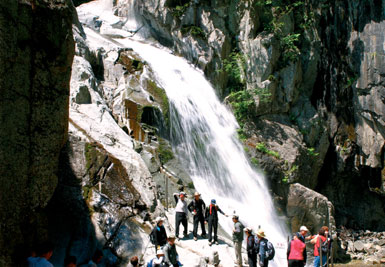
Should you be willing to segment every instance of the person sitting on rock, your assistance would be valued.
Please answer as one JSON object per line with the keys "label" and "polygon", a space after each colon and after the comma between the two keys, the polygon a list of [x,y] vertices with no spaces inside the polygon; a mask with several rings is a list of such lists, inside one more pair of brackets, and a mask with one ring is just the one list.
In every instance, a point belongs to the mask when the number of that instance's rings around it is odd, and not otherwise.
{"label": "person sitting on rock", "polygon": [[205,203],[201,198],[200,200],[200,195],[197,191],[194,194],[194,199],[190,202],[188,206],[188,210],[193,214],[193,232],[194,240],[197,241],[197,238],[198,226],[200,222],[202,233],[202,237],[206,237],[206,233],[204,221],[204,212],[206,207]]}
{"label": "person sitting on rock", "polygon": [[174,198],[176,202],[175,213],[176,211],[175,218],[175,235],[178,240],[179,240],[179,229],[181,222],[184,228],[184,229],[183,233],[185,238],[187,235],[188,225],[187,218],[188,214],[187,203],[185,199],[186,195],[186,193],[182,192],[179,193],[179,199],[178,197],[178,193],[174,193]]}
{"label": "person sitting on rock", "polygon": [[[212,244],[212,239],[217,245],[218,243],[218,238],[217,234],[218,226],[218,212],[222,213],[223,215],[227,216],[216,204],[216,200],[212,198],[211,203],[207,208],[206,206],[205,218],[205,222],[208,223],[208,233],[209,237],[208,238],[209,246],[213,245]],[[213,239],[212,233],[214,230],[214,237]]]}
{"label": "person sitting on rock", "polygon": [[35,257],[28,262],[29,266],[30,267],[53,267],[53,265],[48,261],[52,256],[54,247],[52,243],[48,242],[46,242],[39,245],[36,251],[37,253],[37,257]]}
{"label": "person sitting on rock", "polygon": [[164,220],[160,217],[157,217],[156,220],[156,225],[152,231],[150,235],[150,239],[151,241],[155,246],[155,253],[165,245],[166,245],[167,241],[167,236],[165,228],[163,225]]}
{"label": "person sitting on rock", "polygon": [[305,243],[303,242],[295,235],[291,241],[288,245],[287,253],[288,265],[290,267],[304,267],[305,265],[304,257],[304,253],[303,253],[306,247]]}
{"label": "person sitting on rock", "polygon": [[244,230],[247,236],[246,239],[247,245],[246,250],[247,248],[248,261],[249,267],[256,267],[257,261],[257,257],[255,249],[255,237],[252,232],[252,230],[250,227],[246,227]]}
{"label": "person sitting on rock", "polygon": [[164,254],[164,261],[167,267],[168,266],[177,267],[182,266],[179,262],[179,258],[178,254],[176,250],[175,241],[176,237],[172,235],[168,237],[168,243],[164,246],[163,250]]}
{"label": "person sitting on rock", "polygon": [[[314,243],[314,257],[315,255],[314,262],[314,267],[320,267],[321,265],[321,260],[322,262],[322,266],[326,266],[327,262],[327,253],[322,253],[322,246],[327,239],[325,231],[326,230],[324,229],[328,227],[322,227],[321,228],[319,231],[318,235],[314,236],[312,240],[310,241],[313,245]],[[320,256],[322,254],[322,259]]]}

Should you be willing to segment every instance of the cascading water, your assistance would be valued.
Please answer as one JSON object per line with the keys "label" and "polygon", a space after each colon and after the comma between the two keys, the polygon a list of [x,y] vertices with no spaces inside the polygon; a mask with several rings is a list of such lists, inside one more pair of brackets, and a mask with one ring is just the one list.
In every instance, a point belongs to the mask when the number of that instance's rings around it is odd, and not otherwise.
{"label": "cascading water", "polygon": [[[202,72],[196,69],[182,58],[173,55],[168,51],[128,38],[114,39],[123,46],[133,48],[153,69],[161,86],[165,89],[170,102],[171,140],[173,144],[173,148],[193,180],[195,186],[207,203],[212,199],[216,199],[219,206],[228,214],[237,213],[244,224],[251,227],[256,231],[259,225],[264,229],[268,239],[276,246],[276,256],[270,265],[275,267],[286,266],[286,252],[284,248],[286,233],[283,224],[276,215],[270,194],[263,175],[255,171],[251,166],[236,135],[237,123],[233,115],[218,99],[213,88],[205,78]],[[95,2],[95,7],[91,13],[97,13],[97,7],[102,7],[100,17],[102,17],[112,25],[120,21],[110,12],[106,12],[105,6],[110,7],[111,0],[100,0]],[[231,219],[222,217],[219,221],[226,231],[231,235],[233,223]],[[139,25],[134,21],[128,21],[131,28]],[[127,16],[135,17],[134,13]],[[89,34],[95,34],[91,30]],[[90,8],[86,7],[88,13]]]}
{"label": "cascading water", "polygon": [[[166,91],[171,105],[171,136],[175,152],[185,165],[194,182],[195,186],[207,203],[213,198],[217,200],[218,205],[229,215],[234,211],[239,215],[242,222],[256,231],[259,225],[264,229],[268,239],[275,244],[285,243],[285,230],[275,213],[274,206],[263,176],[255,171],[250,165],[243,151],[243,147],[236,136],[237,123],[233,115],[218,99],[211,85],[204,77],[203,73],[195,69],[183,59],[175,56],[164,50],[159,49],[149,45],[127,40],[126,45],[132,48],[151,65],[157,76],[158,81]],[[285,256],[278,251],[278,255],[271,266],[285,266]],[[232,224],[231,219],[221,218],[222,226],[231,234]]]}

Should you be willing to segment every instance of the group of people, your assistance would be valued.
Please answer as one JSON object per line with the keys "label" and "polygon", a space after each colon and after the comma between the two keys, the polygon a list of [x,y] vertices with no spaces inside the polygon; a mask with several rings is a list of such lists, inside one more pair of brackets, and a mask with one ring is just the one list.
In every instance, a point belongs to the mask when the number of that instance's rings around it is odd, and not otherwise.
{"label": "group of people", "polygon": [[312,235],[307,236],[309,231],[306,226],[301,226],[300,231],[295,234],[292,239],[289,243],[287,252],[288,266],[291,267],[305,267],[307,259],[306,244],[305,245],[306,240],[310,240],[310,243],[314,245],[314,267],[326,266],[328,261],[327,257],[330,251],[332,243],[332,239],[329,235],[329,228],[326,226],[322,226],[319,231],[317,235],[311,236]]}
{"label": "group of people", "polygon": [[[218,228],[219,212],[225,216],[228,217],[218,206],[215,199],[212,199],[208,207],[200,197],[199,193],[195,192],[193,200],[189,203],[186,202],[186,192],[174,193],[174,198],[176,202],[175,215],[175,235],[167,237],[166,231],[163,225],[164,221],[160,216],[156,220],[156,224],[150,235],[150,240],[155,246],[156,257],[148,263],[147,267],[153,267],[174,266],[172,267],[182,266],[179,260],[175,245],[175,239],[180,240],[179,236],[180,230],[180,224],[182,224],[184,237],[188,236],[188,212],[192,213],[193,217],[193,237],[196,242],[198,238],[198,227],[201,226],[201,237],[206,238],[206,233],[205,224],[208,224],[208,243],[210,247],[214,244],[218,245]],[[257,267],[257,258],[261,267],[267,267],[269,262],[274,256],[274,248],[271,243],[267,240],[263,230],[259,229],[255,237],[252,229],[243,225],[239,220],[239,215],[233,215],[232,218],[234,225],[232,238],[234,243],[236,261],[234,262],[238,266],[242,266],[242,245],[245,232],[247,237],[248,262],[250,267]]]}

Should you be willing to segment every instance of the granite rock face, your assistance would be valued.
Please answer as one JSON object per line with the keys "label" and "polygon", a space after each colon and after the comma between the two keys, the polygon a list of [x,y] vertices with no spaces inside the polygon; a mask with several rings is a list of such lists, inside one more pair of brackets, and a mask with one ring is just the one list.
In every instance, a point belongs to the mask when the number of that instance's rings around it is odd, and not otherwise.
{"label": "granite rock face", "polygon": [[[1,219],[0,236],[1,262],[8,266],[12,265],[10,255],[17,245],[30,244],[44,237],[44,218],[39,213],[47,204],[55,190],[57,183],[58,158],[60,150],[66,141],[68,122],[68,108],[69,82],[74,51],[74,44],[71,28],[74,11],[71,1],[63,0],[53,1],[1,1],[0,6],[0,88],[1,97],[0,112],[1,116],[0,147],[0,158],[2,163],[0,169],[1,184],[0,191],[0,213]],[[20,256],[13,259],[19,260]]]}

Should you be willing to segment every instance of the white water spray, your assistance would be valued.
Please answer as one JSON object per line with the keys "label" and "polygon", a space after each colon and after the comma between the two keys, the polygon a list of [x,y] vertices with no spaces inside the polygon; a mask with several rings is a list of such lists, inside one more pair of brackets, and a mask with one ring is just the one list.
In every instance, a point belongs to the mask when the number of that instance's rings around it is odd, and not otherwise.
{"label": "white water spray", "polygon": [[[143,58],[148,62],[157,75],[157,79],[165,90],[170,101],[171,109],[171,137],[175,151],[193,179],[195,187],[201,192],[206,204],[213,198],[217,200],[218,205],[228,214],[235,212],[240,216],[240,220],[257,231],[259,225],[264,229],[268,239],[275,244],[285,243],[285,231],[283,225],[276,216],[274,206],[263,176],[254,171],[244,153],[243,148],[236,136],[237,123],[233,115],[224,105],[220,103],[211,85],[204,77],[203,73],[195,69],[182,58],[173,55],[165,51],[146,44],[127,40],[126,45],[133,48]],[[286,257],[277,250],[278,254],[271,266],[284,266]],[[231,234],[232,220],[224,217],[220,219],[223,227]]]}

